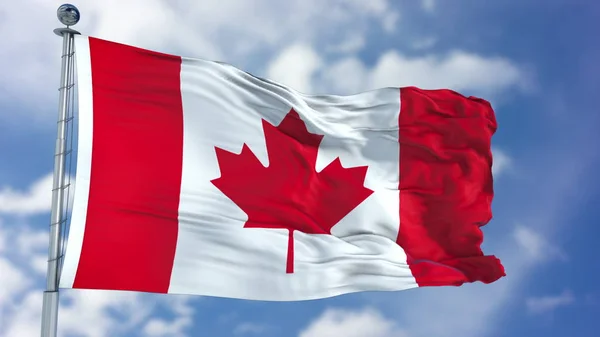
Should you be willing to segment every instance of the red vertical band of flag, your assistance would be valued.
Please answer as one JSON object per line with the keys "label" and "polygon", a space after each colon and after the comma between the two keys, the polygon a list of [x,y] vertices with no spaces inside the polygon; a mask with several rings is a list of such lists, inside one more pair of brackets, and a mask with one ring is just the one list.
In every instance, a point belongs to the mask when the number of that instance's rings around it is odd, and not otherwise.
{"label": "red vertical band of flag", "polygon": [[178,215],[183,147],[183,116],[180,86],[181,58],[95,39],[89,38],[91,61],[93,96],[93,137],[90,187],[86,222],[81,255],[73,287],[78,288],[129,290],[164,293],[168,291],[178,235]]}
{"label": "red vertical band of flag", "polygon": [[493,195],[491,139],[497,127],[494,111],[487,101],[472,97],[466,97],[449,90],[424,90],[413,87],[401,88],[401,109],[399,117],[400,164],[400,227],[398,243],[405,250],[411,270],[419,286],[461,285],[466,282],[480,281],[490,283],[505,275],[503,266],[495,256],[484,256],[480,247],[483,237],[480,227],[489,222],[492,216],[491,205]]}

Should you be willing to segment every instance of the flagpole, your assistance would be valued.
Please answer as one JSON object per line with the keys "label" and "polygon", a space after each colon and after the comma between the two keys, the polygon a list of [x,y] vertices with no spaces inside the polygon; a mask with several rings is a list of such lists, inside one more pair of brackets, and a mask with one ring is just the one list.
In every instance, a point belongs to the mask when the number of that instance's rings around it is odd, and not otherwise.
{"label": "flagpole", "polygon": [[75,83],[71,83],[73,65],[74,35],[80,33],[68,27],[77,23],[81,15],[75,6],[68,4],[64,4],[59,7],[57,11],[58,20],[67,27],[54,29],[54,33],[61,36],[63,40],[59,94],[59,102],[57,126],[57,135],[55,147],[50,230],[46,290],[43,295],[41,337],[56,337],[57,332],[59,297],[59,273],[61,253],[61,238],[65,207],[65,191],[67,187],[65,183],[66,145],[69,104],[69,91]]}

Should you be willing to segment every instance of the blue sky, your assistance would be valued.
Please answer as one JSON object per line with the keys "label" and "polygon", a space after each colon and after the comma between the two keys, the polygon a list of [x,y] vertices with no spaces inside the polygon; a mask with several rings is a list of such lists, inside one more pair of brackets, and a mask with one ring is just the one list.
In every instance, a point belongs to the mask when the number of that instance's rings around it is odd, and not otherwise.
{"label": "blue sky", "polygon": [[[485,251],[501,257],[509,275],[492,285],[471,284],[458,288],[425,288],[393,293],[361,293],[323,300],[292,303],[267,303],[203,297],[168,296],[113,292],[63,291],[60,327],[63,336],[290,336],[409,337],[596,336],[594,320],[600,313],[600,266],[593,248],[600,233],[597,220],[600,216],[600,181],[595,169],[600,162],[600,138],[597,134],[600,117],[595,103],[600,89],[600,49],[595,32],[600,29],[600,4],[582,0],[516,1],[472,1],[303,0],[207,1],[197,2],[155,0],[103,1],[82,0],[76,3],[84,16],[77,28],[84,34],[175,54],[226,61],[258,75],[280,81],[305,92],[343,94],[386,86],[418,85],[425,88],[446,87],[492,100],[500,126],[494,138],[495,182],[494,220],[485,228]],[[25,19],[14,3],[0,3],[0,31],[7,43],[0,51],[0,118],[0,287],[0,336],[38,336],[46,252],[50,178],[55,132],[60,41],[51,31],[58,26],[54,11],[61,2],[24,0],[18,4],[31,14]]]}

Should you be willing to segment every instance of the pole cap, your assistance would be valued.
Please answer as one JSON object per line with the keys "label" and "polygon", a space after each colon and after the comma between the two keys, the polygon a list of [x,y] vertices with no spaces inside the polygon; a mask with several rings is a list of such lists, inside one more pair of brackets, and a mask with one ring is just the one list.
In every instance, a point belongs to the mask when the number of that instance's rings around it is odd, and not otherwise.
{"label": "pole cap", "polygon": [[78,23],[80,19],[80,13],[77,7],[71,4],[66,3],[58,7],[57,12],[57,16],[59,21],[68,27],[74,25]]}

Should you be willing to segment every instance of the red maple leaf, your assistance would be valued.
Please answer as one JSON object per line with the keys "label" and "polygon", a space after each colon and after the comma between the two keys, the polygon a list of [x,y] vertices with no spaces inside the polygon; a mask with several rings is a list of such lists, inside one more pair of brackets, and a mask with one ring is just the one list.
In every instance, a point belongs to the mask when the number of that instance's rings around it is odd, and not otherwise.
{"label": "red maple leaf", "polygon": [[215,147],[217,158],[220,166],[221,177],[210,181],[248,215],[248,219],[243,228],[276,228],[289,230],[286,273],[294,273],[294,245],[293,232],[298,231],[309,234],[332,234],[330,229],[374,192],[364,186],[364,180],[367,170],[367,166],[343,168],[338,157],[319,173],[315,169],[319,145],[324,136],[309,133],[305,124],[296,112],[292,108],[277,128],[263,119],[262,123],[268,152],[269,165],[265,168],[245,143],[241,153],[237,154]]}

